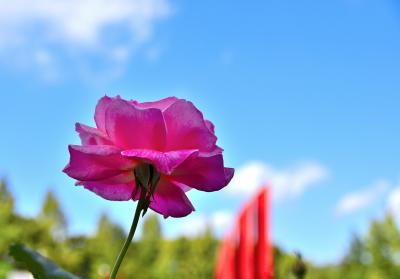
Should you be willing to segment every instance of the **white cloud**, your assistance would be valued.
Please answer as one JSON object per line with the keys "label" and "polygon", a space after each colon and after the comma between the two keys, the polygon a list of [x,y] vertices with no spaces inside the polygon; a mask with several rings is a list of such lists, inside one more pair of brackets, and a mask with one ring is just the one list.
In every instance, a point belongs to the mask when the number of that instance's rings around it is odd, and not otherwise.
{"label": "white cloud", "polygon": [[232,225],[234,217],[232,213],[228,211],[216,211],[211,217],[211,221],[212,227],[216,230],[224,229]]}
{"label": "white cloud", "polygon": [[385,195],[389,187],[389,183],[385,181],[378,181],[372,186],[365,189],[361,191],[349,193],[340,199],[336,207],[335,211],[337,215],[345,215],[350,214],[368,207]]}
{"label": "white cloud", "polygon": [[207,225],[207,220],[205,216],[194,213],[192,213],[192,214],[184,218],[186,218],[186,219],[181,225],[177,233],[175,234],[179,235],[183,235],[188,237],[192,237],[204,232],[205,229]]}
{"label": "white cloud", "polygon": [[33,0],[16,0],[10,1],[0,0],[0,48],[1,62],[7,64],[6,68],[31,71],[38,75],[46,80],[54,80],[58,77],[66,77],[70,75],[90,81],[104,80],[104,76],[109,77],[118,77],[124,72],[131,57],[143,51],[146,56],[147,43],[152,39],[156,23],[172,15],[172,8],[169,0]]}
{"label": "white cloud", "polygon": [[151,36],[154,22],[167,16],[171,13],[171,8],[168,0],[60,0],[56,1],[52,0],[16,0],[12,1],[0,0],[0,36],[4,42],[4,37],[12,36],[14,42],[16,38],[22,39],[25,31],[33,31],[28,27],[37,26],[40,37],[46,37],[49,39],[61,39],[78,44],[89,45],[100,43],[103,31],[106,27],[122,23],[125,23],[134,38],[139,41],[144,40]]}
{"label": "white cloud", "polygon": [[398,188],[395,188],[389,193],[388,198],[388,207],[394,216],[396,220],[398,225],[400,226],[400,187],[396,187]]}
{"label": "white cloud", "polygon": [[47,67],[53,63],[53,60],[49,52],[48,52],[44,50],[37,50],[35,54],[35,59],[38,64],[42,66]]}
{"label": "white cloud", "polygon": [[189,237],[193,237],[198,235],[202,233],[209,227],[218,235],[222,235],[225,231],[231,227],[234,219],[234,215],[229,211],[220,210],[222,211],[217,211],[208,216],[201,214],[193,213],[184,219],[186,220],[181,224],[179,231],[176,232],[177,235],[183,235]]}
{"label": "white cloud", "polygon": [[115,47],[111,52],[112,58],[113,58],[115,62],[122,62],[127,61],[130,56],[130,49],[126,46],[117,46],[119,47]]}
{"label": "white cloud", "polygon": [[53,55],[48,51],[44,49],[38,49],[40,50],[35,50],[32,57],[34,61],[34,63],[33,67],[40,71],[38,71],[42,78],[46,80],[47,81],[54,81],[58,79],[59,77],[55,59]]}
{"label": "white cloud", "polygon": [[255,193],[261,186],[270,186],[272,190],[272,195],[275,200],[282,200],[288,198],[296,197],[302,194],[307,188],[320,182],[327,177],[328,173],[327,169],[318,163],[304,163],[285,169],[276,169],[269,165],[261,162],[251,162],[246,164],[237,170],[234,177],[229,185],[226,189],[231,195],[242,195],[249,196]]}
{"label": "white cloud", "polygon": [[162,53],[162,48],[161,48],[157,46],[153,46],[148,49],[145,54],[148,61],[153,62],[158,61]]}

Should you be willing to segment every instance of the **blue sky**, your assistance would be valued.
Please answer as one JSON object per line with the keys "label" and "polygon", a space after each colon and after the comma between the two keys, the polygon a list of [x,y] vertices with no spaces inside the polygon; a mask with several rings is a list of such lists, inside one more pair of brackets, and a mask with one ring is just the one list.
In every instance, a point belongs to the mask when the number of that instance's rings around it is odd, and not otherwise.
{"label": "blue sky", "polygon": [[27,215],[36,215],[47,190],[52,189],[60,199],[73,233],[92,233],[100,213],[105,212],[127,229],[131,221],[134,204],[108,202],[83,189],[73,186],[73,181],[61,172],[68,159],[67,144],[80,142],[74,131],[74,122],[93,124],[93,113],[97,100],[105,94],[146,101],[173,95],[191,100],[215,123],[220,145],[224,148],[226,164],[237,168],[237,174],[232,184],[219,193],[190,192],[190,197],[197,210],[192,216],[180,220],[168,219],[163,221],[165,233],[170,237],[182,234],[196,234],[208,222],[221,234],[230,225],[233,216],[261,183],[269,183],[273,190],[272,232],[274,241],[290,251],[301,250],[307,258],[319,263],[334,262],[342,256],[353,233],[365,233],[369,220],[381,216],[388,208],[400,213],[400,110],[400,5],[394,0],[270,1],[228,1],[116,0],[113,7],[106,1],[59,1],[57,5],[47,0],[19,0],[12,4],[0,1],[7,8],[0,10],[0,90],[2,105],[0,112],[0,174],[6,177],[17,200],[18,211]]}

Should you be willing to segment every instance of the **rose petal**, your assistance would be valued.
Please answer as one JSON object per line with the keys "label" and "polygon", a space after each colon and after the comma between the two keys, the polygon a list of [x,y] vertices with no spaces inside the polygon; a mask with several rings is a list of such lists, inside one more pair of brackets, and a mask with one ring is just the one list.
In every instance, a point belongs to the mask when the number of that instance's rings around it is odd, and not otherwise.
{"label": "rose petal", "polygon": [[134,160],[123,157],[120,153],[120,149],[112,146],[102,145],[92,145],[82,146],[71,145],[69,146],[70,158],[69,164],[65,167],[64,172],[73,178],[81,181],[102,180],[119,174],[123,171],[131,169],[137,164]]}
{"label": "rose petal", "polygon": [[164,216],[164,218],[171,217],[182,217],[186,216],[195,210],[193,206],[184,192],[180,187],[173,182],[168,180],[163,177],[157,186],[156,191],[154,195],[154,199],[150,202],[150,208]]}
{"label": "rose petal", "polygon": [[115,144],[115,145],[124,149],[132,149],[136,148],[162,150],[165,145],[166,132],[163,117],[161,111],[158,109],[151,108],[147,109],[142,109],[136,108],[133,104],[121,99],[117,98],[112,100],[106,111],[106,131],[108,136]]}
{"label": "rose petal", "polygon": [[131,103],[135,105],[136,107],[141,108],[156,108],[161,110],[162,111],[163,111],[178,100],[180,100],[178,98],[174,97],[168,97],[158,101],[150,102],[146,102],[140,103],[134,100],[131,100]]}
{"label": "rose petal", "polygon": [[193,149],[199,149],[199,151],[210,151],[214,149],[217,138],[209,129],[204,121],[202,113],[190,102],[183,100],[179,100],[169,106],[163,113],[168,133],[167,144],[166,150]]}
{"label": "rose petal", "polygon": [[101,98],[98,103],[95,110],[95,114],[94,118],[96,123],[97,128],[105,132],[105,121],[106,111],[111,103],[113,99],[107,96],[105,96]]}
{"label": "rose petal", "polygon": [[82,145],[111,145],[112,143],[107,137],[107,135],[102,131],[98,129],[87,126],[83,124],[77,123],[76,123],[75,127],[77,132],[78,132],[81,139]]}
{"label": "rose petal", "polygon": [[209,120],[205,120],[205,123],[210,132],[213,132],[211,133],[215,134],[215,128],[214,124],[210,121]]}
{"label": "rose petal", "polygon": [[233,177],[235,172],[235,169],[233,168],[224,168],[225,178],[227,182],[225,183],[228,184],[229,184],[229,183]]}
{"label": "rose petal", "polygon": [[234,170],[230,168],[225,168],[224,165],[222,154],[215,153],[217,154],[199,154],[199,156],[195,158],[192,157],[185,161],[172,173],[171,178],[172,179],[196,189],[209,192],[219,190],[227,185],[233,177]]}
{"label": "rose petal", "polygon": [[129,170],[121,172],[120,173],[114,176],[102,180],[100,181],[104,183],[115,184],[123,184],[133,182],[135,182],[135,178],[134,171],[132,170]]}
{"label": "rose petal", "polygon": [[87,182],[80,182],[79,185],[83,185],[87,189],[104,198],[105,199],[115,201],[124,201],[132,199],[132,197],[134,190],[135,184],[134,182],[117,184],[110,184],[109,182],[97,181],[89,181],[91,182],[85,181]]}
{"label": "rose petal", "polygon": [[193,155],[194,156],[198,155],[198,150],[183,150],[164,152],[157,151],[153,150],[139,149],[132,149],[126,150],[121,152],[122,155],[127,157],[144,160],[147,163],[151,164],[156,167],[159,172],[166,174],[170,174],[181,164],[188,158]]}

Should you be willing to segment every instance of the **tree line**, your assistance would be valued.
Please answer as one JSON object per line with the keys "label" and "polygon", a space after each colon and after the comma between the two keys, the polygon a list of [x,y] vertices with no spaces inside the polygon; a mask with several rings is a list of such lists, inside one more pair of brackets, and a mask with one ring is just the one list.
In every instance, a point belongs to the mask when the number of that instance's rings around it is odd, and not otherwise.
{"label": "tree line", "polygon": [[[8,248],[12,243],[21,242],[57,263],[63,268],[83,278],[106,278],[126,236],[124,229],[111,221],[104,213],[99,220],[95,233],[91,235],[69,235],[67,222],[57,199],[53,192],[48,192],[39,214],[32,218],[20,216],[15,210],[15,201],[4,180],[0,184],[0,278],[5,278],[8,271],[25,268],[9,258]],[[400,230],[389,212],[383,219],[372,221],[367,234],[363,236],[354,235],[348,251],[340,263],[320,267],[301,259],[298,255],[284,251],[278,247],[274,247],[274,270],[276,279],[304,278],[311,279],[400,279]],[[162,234],[160,222],[157,215],[149,215],[142,224],[142,236],[133,242],[122,267],[119,278],[164,279],[205,279],[213,277],[219,241],[210,228],[195,237],[180,237],[176,239],[165,239]],[[302,270],[302,274],[297,271]]]}
{"label": "tree line", "polygon": [[[5,182],[1,180],[0,185],[0,278],[5,278],[8,271],[25,268],[12,261],[8,254],[8,248],[12,243],[20,242],[59,264],[62,268],[83,278],[106,278],[126,236],[125,232],[121,227],[113,223],[104,213],[99,219],[96,231],[93,235],[77,235],[71,236],[67,234],[67,223],[65,217],[55,196],[52,192],[48,192],[39,214],[33,218],[22,217],[15,212],[14,199]],[[168,278],[212,278],[218,241],[210,229],[193,238],[182,237],[172,240],[163,238],[159,218],[155,214],[146,217],[142,225],[142,235],[140,239],[132,243],[120,272],[119,278],[141,278],[145,279]]]}

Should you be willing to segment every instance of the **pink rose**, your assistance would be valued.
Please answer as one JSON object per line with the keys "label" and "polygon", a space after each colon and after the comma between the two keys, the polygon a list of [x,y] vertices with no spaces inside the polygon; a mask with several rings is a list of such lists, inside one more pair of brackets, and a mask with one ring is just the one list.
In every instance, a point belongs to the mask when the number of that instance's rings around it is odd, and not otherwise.
{"label": "pink rose", "polygon": [[192,103],[182,99],[171,97],[154,102],[139,103],[135,101],[127,101],[118,97],[112,98],[105,96],[98,102],[95,113],[96,128],[77,123],[76,130],[80,136],[83,145],[69,145],[70,163],[65,167],[64,172],[71,177],[78,180],[77,185],[81,185],[107,200],[135,200],[139,198],[141,189],[136,189],[135,169],[144,164],[152,167],[160,178],[150,202],[149,207],[166,217],[182,217],[191,213],[195,209],[184,192],[193,188],[203,191],[215,191],[219,190],[228,184],[234,173],[234,169],[224,167],[222,151],[216,144],[217,138],[214,133],[214,125],[209,121],[204,119],[202,114]]}

